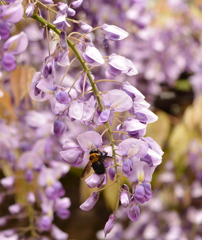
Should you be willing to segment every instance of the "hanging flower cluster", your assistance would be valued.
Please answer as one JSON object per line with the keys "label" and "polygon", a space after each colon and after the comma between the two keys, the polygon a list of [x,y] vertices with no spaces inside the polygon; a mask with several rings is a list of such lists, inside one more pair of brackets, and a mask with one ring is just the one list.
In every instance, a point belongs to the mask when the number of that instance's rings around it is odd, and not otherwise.
{"label": "hanging flower cluster", "polygon": [[[63,135],[67,129],[67,120],[87,126],[88,130],[77,137],[77,143],[70,138],[65,138],[63,148],[60,154],[63,160],[75,167],[86,167],[86,171],[93,167],[94,173],[85,181],[90,188],[98,187],[80,207],[84,212],[92,209],[98,199],[103,186],[108,187],[109,180],[116,184],[120,192],[116,207],[120,204],[127,209],[128,218],[133,221],[138,220],[140,215],[139,205],[148,201],[152,196],[151,183],[152,175],[156,167],[161,163],[163,152],[157,143],[152,139],[145,136],[147,124],[157,120],[157,116],[148,109],[150,105],[145,101],[145,97],[133,86],[129,82],[114,80],[117,76],[121,75],[133,76],[138,74],[135,64],[130,60],[123,56],[113,53],[109,56],[103,56],[101,49],[93,43],[94,31],[100,31],[102,35],[101,43],[109,41],[118,41],[123,40],[129,35],[126,31],[114,25],[105,24],[95,28],[83,22],[70,18],[76,14],[76,8],[80,6],[83,1],[75,1],[70,4],[61,3],[57,4],[58,11],[53,10],[51,6],[46,6],[43,2],[39,2],[35,5],[28,6],[27,14],[45,26],[45,35],[49,42],[53,38],[56,42],[54,49],[49,47],[49,54],[45,59],[41,70],[35,74],[31,86],[30,94],[33,99],[39,101],[49,101],[53,112],[56,117],[54,124],[54,132],[57,137]],[[40,15],[40,7],[44,7],[49,11],[55,12],[55,20],[51,23]],[[117,218],[115,209],[105,226],[105,236],[110,232]],[[71,22],[76,23],[80,31],[68,33]],[[117,83],[118,87],[114,89],[107,89],[107,84],[111,82]],[[96,132],[97,126],[104,126],[103,134]],[[96,71],[102,71],[103,79],[97,79]],[[124,178],[131,184],[125,184]],[[106,91],[99,90],[104,86]],[[52,0],[47,3],[52,5]]]}
{"label": "hanging flower cluster", "polygon": [[[70,214],[69,208],[71,204],[70,199],[65,196],[65,190],[60,181],[60,180],[69,170],[69,165],[60,161],[58,157],[57,152],[60,147],[58,140],[52,133],[53,116],[48,112],[42,112],[30,111],[16,124],[8,125],[2,121],[0,123],[0,147],[1,151],[0,156],[0,160],[3,172],[7,174],[0,180],[1,188],[1,203],[8,207],[7,214],[0,216],[0,225],[4,230],[0,231],[1,239],[19,239],[19,235],[30,236],[34,239],[38,239],[39,236],[51,236],[55,239],[68,239],[68,234],[59,229],[53,222],[56,214],[59,219],[65,219],[69,218]],[[12,201],[6,201],[13,195]]]}
{"label": "hanging flower cluster", "polygon": [[16,57],[20,54],[25,51],[28,45],[28,40],[27,35],[23,32],[20,33],[11,37],[10,36],[11,31],[13,31],[14,25],[15,24],[22,20],[24,12],[23,4],[19,1],[8,1],[9,4],[5,5],[0,5],[0,38],[3,42],[4,40],[3,46],[0,53],[0,63],[3,70],[7,71],[11,71],[16,68]]}

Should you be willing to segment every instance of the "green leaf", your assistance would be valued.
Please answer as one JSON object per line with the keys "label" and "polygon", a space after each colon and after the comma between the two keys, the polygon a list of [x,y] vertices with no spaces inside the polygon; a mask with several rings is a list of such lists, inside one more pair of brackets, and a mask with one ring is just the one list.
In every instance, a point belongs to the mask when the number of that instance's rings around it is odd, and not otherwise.
{"label": "green leaf", "polygon": [[[106,205],[113,211],[115,210],[117,205],[117,201],[119,201],[119,197],[120,193],[119,188],[121,187],[115,183],[113,184],[105,189],[104,189],[103,193]],[[108,185],[110,185],[111,181],[110,182],[109,180]]]}

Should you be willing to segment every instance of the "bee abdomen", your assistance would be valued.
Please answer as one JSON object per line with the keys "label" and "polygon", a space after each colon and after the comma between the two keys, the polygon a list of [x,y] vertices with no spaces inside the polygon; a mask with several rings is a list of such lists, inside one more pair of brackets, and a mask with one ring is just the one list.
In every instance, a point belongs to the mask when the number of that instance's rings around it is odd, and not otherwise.
{"label": "bee abdomen", "polygon": [[92,167],[95,172],[95,173],[99,175],[100,174],[104,174],[105,172],[105,167],[102,161],[96,161],[98,162],[94,162],[92,165]]}

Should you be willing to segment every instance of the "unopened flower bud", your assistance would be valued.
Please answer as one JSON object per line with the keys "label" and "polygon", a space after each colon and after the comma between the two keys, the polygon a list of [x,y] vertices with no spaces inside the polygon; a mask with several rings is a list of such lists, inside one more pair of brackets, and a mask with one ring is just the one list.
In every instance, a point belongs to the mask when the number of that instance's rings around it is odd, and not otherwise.
{"label": "unopened flower bud", "polygon": [[112,213],[109,217],[109,218],[105,225],[104,230],[105,238],[107,234],[110,233],[114,226],[116,221],[116,216],[113,214]]}
{"label": "unopened flower bud", "polygon": [[122,186],[122,190],[120,196],[120,200],[121,204],[123,207],[127,207],[130,203],[130,199],[129,190],[128,186],[125,184]]}
{"label": "unopened flower bud", "polygon": [[52,217],[46,216],[42,216],[38,223],[39,228],[43,231],[49,231],[51,228],[52,221]]}
{"label": "unopened flower bud", "polygon": [[69,16],[74,16],[76,13],[77,12],[73,9],[69,7],[68,7],[66,12],[68,15]]}
{"label": "unopened flower bud", "polygon": [[27,7],[25,12],[27,17],[32,17],[32,16],[34,12],[35,8],[34,4],[29,4]]}
{"label": "unopened flower bud", "polygon": [[72,2],[71,3],[71,7],[76,8],[80,7],[83,2],[83,0],[77,0]]}
{"label": "unopened flower bud", "polygon": [[10,206],[9,207],[8,209],[11,214],[18,214],[20,211],[21,210],[21,206],[20,205],[16,203],[17,204],[14,204]]}
{"label": "unopened flower bud", "polygon": [[3,68],[5,69],[3,70],[10,71],[11,71],[15,69],[16,67],[16,61],[14,55],[10,53],[5,53],[3,56],[2,61],[1,63]]}
{"label": "unopened flower bud", "polygon": [[80,27],[84,33],[88,33],[92,32],[92,28],[93,30],[92,26],[91,26],[88,24],[84,22],[80,21],[79,24]]}
{"label": "unopened flower bud", "polygon": [[15,181],[14,176],[8,176],[10,177],[6,177],[2,179],[0,180],[2,181],[0,181],[3,187],[8,188],[12,187]]}
{"label": "unopened flower bud", "polygon": [[61,31],[60,38],[60,44],[62,48],[66,51],[67,51],[68,47],[66,36],[66,32],[65,31]]}
{"label": "unopened flower bud", "polygon": [[68,93],[64,91],[61,91],[57,92],[55,96],[57,101],[62,104],[66,104],[70,102],[70,99]]}
{"label": "unopened flower bud", "polygon": [[33,192],[29,192],[27,196],[27,198],[28,202],[32,204],[36,202],[36,198]]}
{"label": "unopened flower bud", "polygon": [[63,133],[64,135],[64,133],[66,129],[66,124],[61,120],[58,119],[54,121],[54,125],[53,129],[54,135],[59,136],[61,136]]}

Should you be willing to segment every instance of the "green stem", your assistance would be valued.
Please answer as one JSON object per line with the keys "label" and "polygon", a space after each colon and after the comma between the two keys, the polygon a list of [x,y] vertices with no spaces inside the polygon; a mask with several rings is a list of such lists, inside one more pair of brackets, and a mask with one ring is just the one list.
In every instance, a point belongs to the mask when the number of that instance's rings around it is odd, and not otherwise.
{"label": "green stem", "polygon": [[[91,75],[90,70],[72,42],[68,39],[67,38],[67,42],[69,46],[72,50],[79,61],[82,67],[84,72],[86,72],[86,74],[89,80],[93,91],[96,97],[100,110],[102,111],[104,108],[101,101],[99,91]],[[112,156],[114,160],[115,169],[116,173],[117,181],[118,183],[117,164],[116,159],[116,155],[114,143],[113,132],[109,122],[106,122],[105,125],[108,130],[108,131],[110,142],[112,149]],[[39,14],[35,14],[31,17],[41,23],[42,25],[47,26],[51,29],[57,34],[60,35],[61,31],[59,30],[52,24],[43,18],[38,15]]]}

